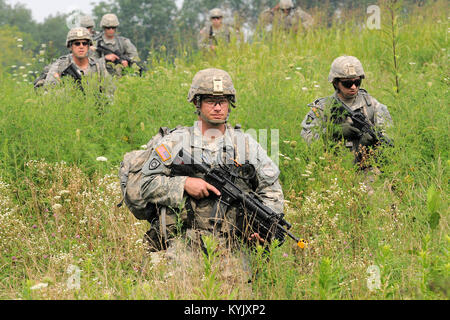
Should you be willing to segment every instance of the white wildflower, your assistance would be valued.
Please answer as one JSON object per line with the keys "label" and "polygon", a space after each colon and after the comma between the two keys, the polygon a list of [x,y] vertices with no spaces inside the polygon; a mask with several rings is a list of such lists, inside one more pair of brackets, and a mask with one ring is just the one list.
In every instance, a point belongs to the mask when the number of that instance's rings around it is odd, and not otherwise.
{"label": "white wildflower", "polygon": [[147,145],[142,145],[140,148],[144,150],[146,150],[148,148]]}
{"label": "white wildflower", "polygon": [[40,283],[30,288],[32,290],[38,290],[48,287],[48,283]]}
{"label": "white wildflower", "polygon": [[59,211],[62,207],[62,205],[60,204],[54,204],[52,207],[53,211]]}
{"label": "white wildflower", "polygon": [[304,91],[307,91],[309,89],[305,87],[302,87],[303,92]]}
{"label": "white wildflower", "polygon": [[105,157],[101,156],[99,157],[98,158],[97,156],[96,161],[102,162],[105,162],[109,160]]}

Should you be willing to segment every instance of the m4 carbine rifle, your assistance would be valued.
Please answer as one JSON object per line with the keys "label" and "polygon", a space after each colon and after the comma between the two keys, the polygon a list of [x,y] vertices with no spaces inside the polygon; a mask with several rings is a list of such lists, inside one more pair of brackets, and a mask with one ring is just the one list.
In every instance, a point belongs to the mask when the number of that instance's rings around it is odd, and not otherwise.
{"label": "m4 carbine rifle", "polygon": [[[236,177],[236,173],[228,166],[224,165],[217,167],[212,167],[192,157],[190,153],[182,149],[174,160],[171,170],[171,174],[175,176],[185,175],[191,176],[196,173],[200,173],[204,175],[204,180],[220,191],[221,196],[217,201],[213,213],[218,223],[223,216],[229,206],[239,206],[245,210],[247,225],[252,233],[258,233],[262,238],[270,243],[273,239],[277,239],[279,245],[284,244],[286,236],[296,241],[298,246],[303,249],[306,245],[305,241],[297,237],[290,232],[291,224],[284,219],[284,214],[275,212],[264,204],[259,196],[254,192],[246,192],[239,187],[232,181],[232,177]],[[240,167],[236,163],[234,167]]]}
{"label": "m4 carbine rifle", "polygon": [[68,76],[72,77],[75,81],[75,82],[81,91],[84,92],[84,89],[81,84],[82,79],[81,75],[73,63],[70,63],[68,67],[62,72],[60,77],[62,78],[66,76]]}
{"label": "m4 carbine rifle", "polygon": [[361,136],[366,133],[370,135],[374,140],[374,144],[379,143],[390,147],[394,147],[394,142],[386,136],[379,130],[374,130],[374,126],[368,122],[365,116],[362,112],[358,112],[352,111],[344,102],[335,101],[335,103],[340,105],[332,108],[331,112],[334,119],[339,118],[345,118],[347,116],[351,118],[354,127],[361,131]]}
{"label": "m4 carbine rifle", "polygon": [[96,50],[100,55],[115,54],[115,55],[120,58],[114,61],[115,64],[122,64],[123,61],[127,61],[128,65],[131,66],[132,64],[136,64],[139,68],[139,75],[142,76],[142,73],[147,71],[147,69],[144,64],[140,63],[141,62],[134,61],[125,57],[117,51],[115,51],[102,45],[102,41],[100,39],[97,43]]}

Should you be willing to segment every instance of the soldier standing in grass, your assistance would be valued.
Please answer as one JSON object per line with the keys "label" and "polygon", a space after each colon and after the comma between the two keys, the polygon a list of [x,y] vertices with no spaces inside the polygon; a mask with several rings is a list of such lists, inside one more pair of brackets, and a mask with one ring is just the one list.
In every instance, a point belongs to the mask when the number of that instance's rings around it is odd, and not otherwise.
{"label": "soldier standing in grass", "polygon": [[141,195],[146,201],[160,208],[158,217],[151,220],[151,228],[147,233],[146,238],[149,242],[152,250],[157,251],[165,248],[165,243],[181,230],[193,244],[202,245],[202,236],[207,235],[215,235],[219,239],[232,247],[242,239],[246,241],[262,240],[258,234],[244,234],[244,212],[240,209],[230,206],[220,218],[214,209],[221,195],[217,189],[202,179],[202,174],[173,176],[170,167],[181,149],[187,150],[196,158],[211,166],[222,164],[238,163],[253,168],[253,176],[246,178],[236,177],[236,183],[247,191],[255,191],[263,200],[264,204],[276,212],[283,213],[284,198],[279,179],[280,171],[261,146],[250,136],[242,132],[239,127],[233,128],[228,122],[232,107],[235,107],[236,92],[229,73],[218,69],[208,69],[198,72],[194,77],[188,97],[188,102],[194,104],[198,118],[193,127],[179,127],[171,131],[167,130],[157,143],[148,160],[142,168]]}
{"label": "soldier standing in grass", "polygon": [[313,23],[313,19],[311,15],[306,12],[299,7],[296,8],[292,0],[281,0],[278,5],[271,9],[267,9],[261,13],[260,20],[262,25],[266,27],[266,30],[271,30],[274,24],[274,23],[278,23],[285,31],[291,31],[297,32],[301,23],[304,29],[307,29],[311,27]]}
{"label": "soldier standing in grass", "polygon": [[209,20],[206,24],[204,28],[200,32],[198,42],[199,48],[208,49],[214,51],[220,43],[229,43],[231,39],[231,35],[234,30],[223,21],[224,17],[222,10],[218,8],[214,8],[209,13]]}
{"label": "soldier standing in grass", "polygon": [[[96,42],[97,50],[97,58],[105,58],[108,72],[112,75],[121,76],[123,68],[131,67],[132,62],[139,62],[140,60],[136,47],[129,39],[116,34],[118,28],[120,24],[116,14],[106,14],[101,18],[100,26],[103,30],[103,32]],[[99,49],[99,45],[107,48],[112,51],[107,52]]]}
{"label": "soldier standing in grass", "polygon": [[[332,63],[328,80],[333,86],[336,92],[331,96],[319,99],[309,105],[311,109],[302,122],[301,136],[309,143],[323,136],[335,141],[344,140],[346,146],[355,153],[355,161],[364,169],[364,160],[370,148],[384,141],[388,144],[392,144],[384,131],[392,125],[392,119],[387,107],[380,103],[361,87],[365,74],[362,64],[358,59],[352,56],[341,56]],[[360,119],[364,120],[375,135],[365,130],[350,116],[351,112]]]}
{"label": "soldier standing in grass", "polygon": [[[50,66],[43,85],[55,84],[59,83],[62,77],[66,76],[70,76],[79,82],[82,77],[90,75],[96,75],[100,80],[108,76],[105,64],[103,60],[99,60],[89,56],[89,51],[92,44],[92,35],[85,27],[72,28],[68,33],[66,41],[66,46],[71,52],[70,54],[63,56],[58,59]],[[68,72],[69,68],[72,71]]]}

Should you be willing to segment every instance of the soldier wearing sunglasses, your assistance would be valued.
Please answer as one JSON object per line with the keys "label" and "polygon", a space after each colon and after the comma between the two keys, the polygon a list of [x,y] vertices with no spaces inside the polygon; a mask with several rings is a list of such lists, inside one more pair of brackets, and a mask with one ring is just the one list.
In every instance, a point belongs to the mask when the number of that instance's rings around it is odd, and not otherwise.
{"label": "soldier wearing sunglasses", "polygon": [[106,61],[106,65],[108,72],[112,75],[121,76],[123,68],[131,67],[132,62],[139,62],[140,60],[136,46],[127,38],[117,34],[117,30],[120,24],[118,18],[115,14],[106,14],[101,18],[100,26],[103,30],[102,34],[96,38],[96,46],[100,45],[107,48],[110,52],[105,52],[97,49],[97,54],[98,58],[104,58]]}
{"label": "soldier wearing sunglasses", "polygon": [[361,62],[356,58],[352,56],[341,56],[332,63],[328,81],[333,85],[335,92],[332,96],[319,99],[308,106],[312,108],[302,122],[302,137],[309,143],[317,139],[322,136],[337,141],[344,139],[346,147],[355,152],[356,162],[360,161],[360,155],[362,147],[368,147],[373,146],[379,142],[374,136],[366,132],[361,131],[349,115],[349,111],[365,120],[374,132],[378,132],[388,139],[385,133],[385,129],[392,125],[392,119],[387,107],[380,103],[365,90],[361,88],[362,82],[365,77],[365,73]]}
{"label": "soldier wearing sunglasses", "polygon": [[69,66],[71,66],[74,73],[75,73],[73,77],[79,78],[89,75],[96,75],[100,79],[105,77],[108,75],[104,61],[105,60],[98,60],[89,55],[90,46],[92,45],[92,36],[88,29],[82,27],[78,27],[70,30],[67,35],[66,44],[71,53],[59,58],[50,66],[45,79],[44,85],[59,83]]}
{"label": "soldier wearing sunglasses", "polygon": [[199,48],[206,49],[213,51],[222,43],[229,43],[231,39],[231,35],[233,31],[233,29],[223,21],[223,13],[221,9],[216,8],[209,11],[209,19],[204,28],[200,32],[198,40],[198,44]]}

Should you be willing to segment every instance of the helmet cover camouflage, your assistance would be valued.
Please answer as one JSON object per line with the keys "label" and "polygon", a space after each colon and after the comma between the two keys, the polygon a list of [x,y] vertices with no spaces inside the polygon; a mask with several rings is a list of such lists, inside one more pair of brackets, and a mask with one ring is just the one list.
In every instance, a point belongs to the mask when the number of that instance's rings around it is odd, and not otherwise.
{"label": "helmet cover camouflage", "polygon": [[100,27],[102,28],[107,27],[118,27],[120,24],[118,18],[115,14],[105,14],[102,18],[100,23]]}
{"label": "helmet cover camouflage", "polygon": [[209,14],[209,18],[212,19],[214,17],[223,17],[223,13],[221,9],[217,8],[213,8],[215,9],[210,10]]}
{"label": "helmet cover camouflage", "polygon": [[365,77],[365,73],[362,65],[360,61],[356,57],[350,56],[341,56],[334,60],[333,64],[332,62],[330,73],[328,79],[329,82],[333,82],[337,78],[348,78],[361,77],[363,80]]}
{"label": "helmet cover camouflage", "polygon": [[82,16],[80,19],[80,26],[86,28],[95,28],[95,23],[92,17],[90,16]]}
{"label": "helmet cover camouflage", "polygon": [[188,102],[194,102],[195,96],[200,95],[226,95],[231,96],[231,101],[236,103],[236,91],[233,85],[231,77],[227,72],[222,70],[213,68],[208,68],[210,69],[201,70],[194,76],[191,87],[188,94]]}
{"label": "helmet cover camouflage", "polygon": [[88,29],[87,29],[83,27],[76,27],[78,28],[73,28],[68,32],[66,40],[66,46],[69,47],[71,42],[77,40],[89,40],[90,45],[92,45],[92,38],[91,34]]}
{"label": "helmet cover camouflage", "polygon": [[294,7],[293,1],[291,0],[281,0],[279,3],[279,8],[282,9],[293,9]]}

